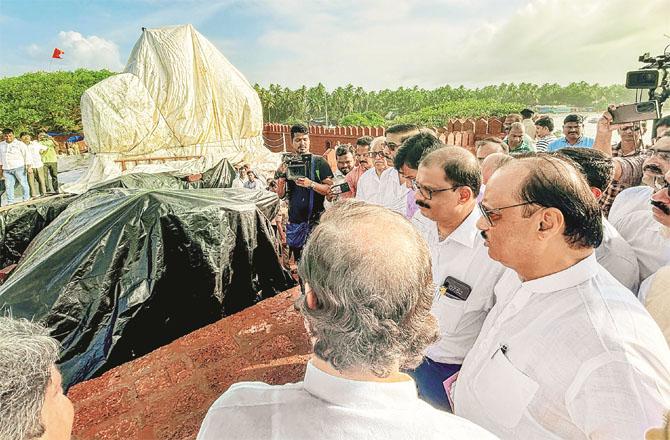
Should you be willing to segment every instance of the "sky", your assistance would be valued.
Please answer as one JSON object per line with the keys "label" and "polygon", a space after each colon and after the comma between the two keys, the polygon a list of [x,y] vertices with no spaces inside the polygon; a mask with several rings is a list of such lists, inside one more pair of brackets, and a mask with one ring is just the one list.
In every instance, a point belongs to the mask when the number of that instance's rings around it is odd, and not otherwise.
{"label": "sky", "polygon": [[[13,76],[32,71],[85,68],[122,71],[142,29],[189,23],[214,44],[251,82],[266,86],[271,83],[292,87],[322,83],[329,89],[350,83],[371,90],[415,86],[433,88],[445,85],[475,87],[505,82],[562,83],[581,81],[603,84],[624,83],[626,71],[639,68],[638,56],[646,52],[659,56],[670,42],[670,0],[330,0],[181,0],[0,0],[0,77]],[[62,60],[50,60],[55,46],[65,52]]]}

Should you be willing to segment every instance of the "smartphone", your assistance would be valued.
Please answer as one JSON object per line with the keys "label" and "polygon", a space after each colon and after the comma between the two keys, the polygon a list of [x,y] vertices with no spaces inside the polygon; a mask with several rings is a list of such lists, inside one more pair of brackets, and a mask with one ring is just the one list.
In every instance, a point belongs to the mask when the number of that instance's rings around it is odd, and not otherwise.
{"label": "smartphone", "polygon": [[624,105],[618,107],[610,111],[613,118],[612,123],[615,124],[621,124],[649,120],[660,119],[660,113],[658,103],[656,100]]}

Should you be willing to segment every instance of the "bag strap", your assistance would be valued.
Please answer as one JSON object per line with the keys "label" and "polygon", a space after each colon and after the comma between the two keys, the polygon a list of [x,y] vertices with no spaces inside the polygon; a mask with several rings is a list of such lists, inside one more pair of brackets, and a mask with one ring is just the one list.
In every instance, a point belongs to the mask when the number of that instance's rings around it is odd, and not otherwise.
{"label": "bag strap", "polygon": [[[308,215],[308,223],[311,218],[312,213],[313,209],[314,199],[314,189],[310,188],[310,197]],[[314,182],[315,178],[315,157],[313,154],[311,158],[310,175],[310,180]]]}

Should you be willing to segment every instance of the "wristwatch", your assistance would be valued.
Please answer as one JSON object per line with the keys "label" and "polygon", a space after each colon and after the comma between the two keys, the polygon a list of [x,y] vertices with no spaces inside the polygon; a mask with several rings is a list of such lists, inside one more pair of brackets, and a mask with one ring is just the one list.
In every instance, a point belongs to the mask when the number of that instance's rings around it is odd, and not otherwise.
{"label": "wristwatch", "polygon": [[316,183],[312,181],[311,183],[310,181],[310,185],[309,185],[311,189],[314,189],[316,184],[314,184]]}

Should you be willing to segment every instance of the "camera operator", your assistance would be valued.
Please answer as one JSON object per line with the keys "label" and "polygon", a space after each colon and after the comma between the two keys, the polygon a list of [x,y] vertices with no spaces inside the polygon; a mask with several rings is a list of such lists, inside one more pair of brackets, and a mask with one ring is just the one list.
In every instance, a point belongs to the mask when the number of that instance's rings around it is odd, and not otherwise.
{"label": "camera operator", "polygon": [[[277,193],[280,198],[288,197],[288,223],[286,232],[289,249],[297,262],[300,258],[303,247],[312,228],[317,224],[324,209],[324,198],[329,193],[332,182],[333,173],[327,161],[322,156],[310,155],[310,176],[298,178],[294,180],[287,180],[287,174],[288,168],[286,163],[282,163],[275,174],[277,185]],[[291,139],[293,151],[301,155],[308,155],[310,147],[309,130],[305,125],[298,124],[291,127]]]}

